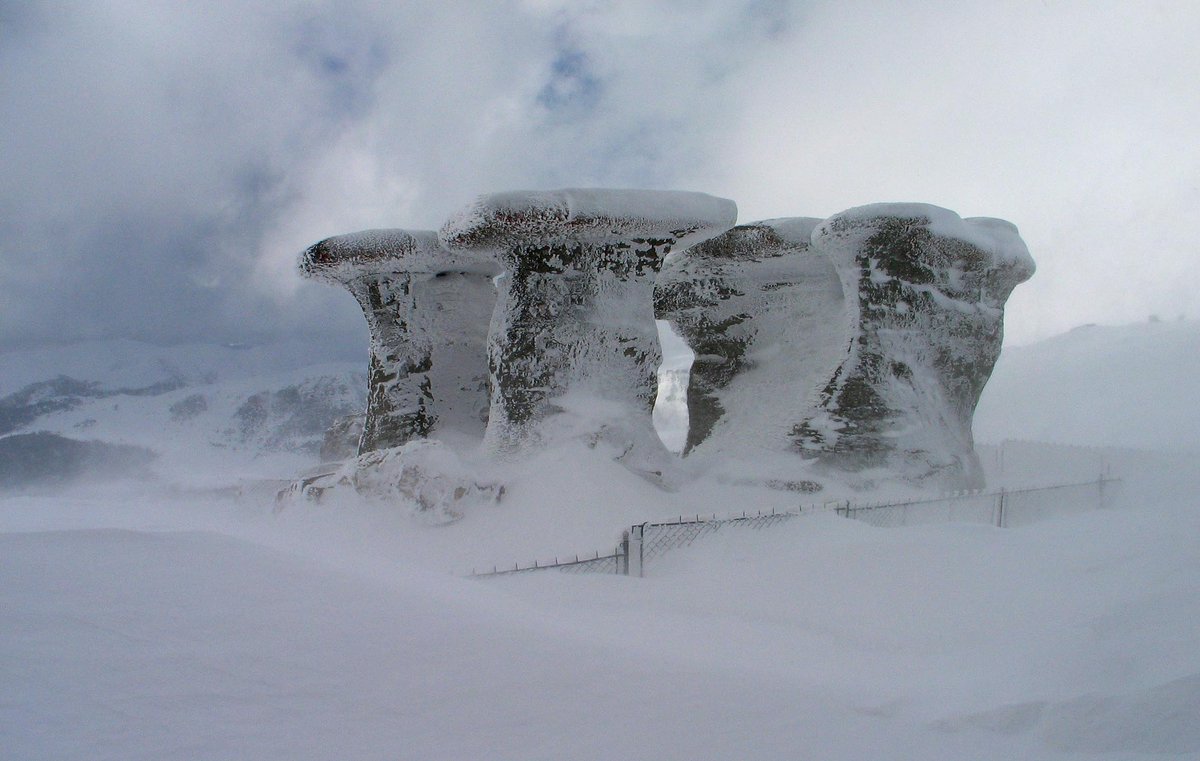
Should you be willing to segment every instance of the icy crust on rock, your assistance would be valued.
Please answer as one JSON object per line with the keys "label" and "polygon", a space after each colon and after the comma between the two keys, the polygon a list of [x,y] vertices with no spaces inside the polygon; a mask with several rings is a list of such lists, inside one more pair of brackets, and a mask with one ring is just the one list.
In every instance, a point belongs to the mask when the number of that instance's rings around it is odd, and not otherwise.
{"label": "icy crust on rock", "polygon": [[469,467],[448,444],[435,440],[415,440],[401,446],[367,452],[344,463],[334,471],[295,482],[277,498],[277,509],[299,499],[324,503],[352,491],[363,498],[390,506],[407,505],[412,515],[422,522],[434,525],[451,523],[461,518],[470,507],[497,503],[504,496],[504,486],[478,479],[478,468]]}
{"label": "icy crust on rock", "polygon": [[1013,225],[994,219],[962,219],[948,210],[921,204],[880,204],[857,208],[830,218],[813,230],[812,244],[827,255],[839,272],[848,301],[846,315],[854,332],[843,361],[822,391],[820,403],[810,419],[795,427],[792,438],[798,451],[835,470],[847,472],[879,470],[918,484],[928,483],[951,488],[976,488],[983,485],[982,471],[972,446],[972,414],[1001,349],[1004,305],[1013,288],[1033,275],[1033,261]]}
{"label": "icy crust on rock", "polygon": [[635,471],[662,476],[673,460],[653,430],[652,417],[661,354],[653,310],[653,282],[665,255],[682,244],[698,242],[729,229],[737,212],[732,202],[694,193],[642,191],[570,190],[545,193],[510,193],[485,197],[443,227],[442,238],[448,245],[492,250],[508,269],[497,281],[498,295],[487,347],[493,391],[486,439],[492,452],[507,455],[572,436],[612,450],[615,457]]}
{"label": "icy crust on rock", "polygon": [[452,252],[441,246],[434,231],[394,229],[374,229],[326,238],[302,252],[298,266],[302,275],[309,278],[342,285],[365,275],[385,275],[399,272],[433,274],[448,272],[464,272],[494,276],[500,270],[494,260],[458,252]]}
{"label": "icy crust on rock", "polygon": [[495,296],[492,280],[499,268],[494,259],[480,252],[450,252],[441,247],[433,231],[383,230],[333,237],[310,248],[301,256],[301,274],[342,285],[350,291],[362,309],[371,333],[367,410],[358,451],[362,453],[396,446],[437,433],[457,432],[482,439],[488,410],[486,338]]}
{"label": "icy crust on rock", "polygon": [[[824,225],[851,225],[885,217],[921,219],[933,235],[958,240],[972,245],[990,255],[994,266],[1028,272],[1021,282],[1033,275],[1035,265],[1026,245],[1020,237],[1017,226],[1006,220],[987,217],[962,218],[951,210],[925,203],[877,203],[857,207],[841,212],[825,221]],[[827,233],[818,230],[813,233],[814,239]]]}
{"label": "icy crust on rock", "polygon": [[735,227],[722,235],[667,259],[654,290],[657,317],[667,320],[695,353],[687,387],[688,431],[684,455],[704,459],[760,459],[766,453],[790,453],[789,474],[794,474],[797,466],[790,436],[792,427],[805,419],[840,360],[849,335],[841,281],[831,262],[808,242],[820,219],[799,217],[768,220]]}
{"label": "icy crust on rock", "polygon": [[712,228],[727,229],[735,223],[737,212],[734,201],[696,192],[629,189],[563,189],[552,191],[514,191],[483,196],[447,221],[439,233],[443,243],[452,248],[505,248],[531,240],[568,239],[584,242],[614,241],[638,241],[652,238],[671,239],[677,247],[683,248],[710,237]]}

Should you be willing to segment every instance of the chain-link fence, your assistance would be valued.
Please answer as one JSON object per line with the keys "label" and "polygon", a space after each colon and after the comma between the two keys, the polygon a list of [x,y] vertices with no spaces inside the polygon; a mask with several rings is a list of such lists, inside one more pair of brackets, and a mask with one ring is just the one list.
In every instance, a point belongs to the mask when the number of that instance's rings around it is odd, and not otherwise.
{"label": "chain-link fence", "polygon": [[859,505],[848,503],[836,509],[838,514],[879,527],[894,527],[953,522],[982,523],[1000,526],[1003,496],[1003,492],[966,492],[938,498],[894,503],[863,504]]}
{"label": "chain-link fence", "polygon": [[939,498],[906,502],[859,505],[848,503],[838,508],[839,514],[880,527],[896,527],[951,522],[983,523],[1003,527],[1021,526],[1051,517],[1107,507],[1114,490],[1120,483],[1119,479],[1101,478],[1095,481],[1025,489],[960,493]]}
{"label": "chain-link fence", "polygon": [[1048,517],[1107,507],[1121,479],[1101,478],[1097,481],[1009,491],[965,492],[930,499],[876,503],[833,502],[789,511],[748,514],[726,518],[696,516],[661,522],[648,522],[632,526],[613,553],[591,557],[558,559],[550,562],[473,572],[471,576],[495,576],[547,570],[575,573],[607,573],[644,576],[646,564],[675,549],[689,546],[706,536],[731,528],[768,528],[804,514],[819,512],[832,512],[879,527],[896,527],[953,522],[980,523],[1002,527],[1025,525]]}
{"label": "chain-link fence", "polygon": [[674,521],[644,523],[631,527],[629,534],[629,575],[643,575],[644,564],[676,548],[688,546],[704,536],[729,528],[745,528],[760,529],[775,525],[801,515],[801,510],[793,511],[747,514],[731,518],[703,517],[699,516],[689,519],[682,517]]}
{"label": "chain-link fence", "polygon": [[1116,490],[1120,488],[1120,479],[1102,478],[1094,482],[1004,492],[1004,505],[1002,519],[998,524],[1005,527],[1026,525],[1044,519],[1108,507],[1113,504]]}
{"label": "chain-link fence", "polygon": [[598,551],[592,556],[572,556],[561,558],[556,557],[552,561],[541,563],[534,561],[528,565],[514,564],[511,568],[494,566],[489,570],[473,570],[471,576],[476,577],[490,577],[550,570],[575,574],[593,573],[627,575],[627,563],[628,553],[626,539],[612,553],[601,555]]}

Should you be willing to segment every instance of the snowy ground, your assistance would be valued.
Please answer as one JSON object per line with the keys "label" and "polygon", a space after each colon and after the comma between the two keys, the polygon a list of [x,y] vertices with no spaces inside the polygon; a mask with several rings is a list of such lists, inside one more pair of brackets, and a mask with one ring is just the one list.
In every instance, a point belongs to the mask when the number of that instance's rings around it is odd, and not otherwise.
{"label": "snowy ground", "polygon": [[[1200,469],[1193,454],[1010,443],[982,450],[992,476],[1013,484],[1092,475],[1104,466],[1127,477],[1120,506],[1009,529],[963,524],[881,529],[827,515],[812,515],[766,531],[726,532],[664,557],[647,578],[542,574],[480,581],[458,577],[473,564],[592,549],[597,538],[685,502],[703,510],[738,499],[736,492],[653,497],[653,488],[603,467],[571,472],[526,479],[513,500],[447,527],[426,527],[377,507],[350,504],[292,507],[274,514],[270,500],[173,489],[169,482],[118,482],[0,498],[0,757],[18,759],[531,759],[550,758],[1085,759],[1200,758]],[[579,506],[601,492],[611,497],[607,515],[590,516]],[[1036,404],[1044,403],[1030,384],[1014,384]]]}

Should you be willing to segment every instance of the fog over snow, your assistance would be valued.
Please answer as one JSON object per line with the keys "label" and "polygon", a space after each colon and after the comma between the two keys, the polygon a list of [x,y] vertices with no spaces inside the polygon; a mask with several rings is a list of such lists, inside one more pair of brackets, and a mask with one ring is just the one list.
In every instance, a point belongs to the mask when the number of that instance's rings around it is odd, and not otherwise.
{"label": "fog over snow", "polygon": [[[1009,487],[1091,479],[1104,467],[1126,479],[1103,511],[1059,512],[1011,529],[967,523],[880,528],[820,511],[762,531],[724,531],[654,560],[645,578],[545,573],[486,580],[460,578],[473,567],[609,548],[624,526],[687,509],[724,512],[796,505],[796,494],[715,485],[667,494],[611,462],[565,450],[548,452],[514,477],[502,503],[476,506],[451,526],[425,526],[396,504],[294,502],[278,510],[269,476],[287,477],[313,461],[300,445],[320,436],[298,413],[362,392],[362,362],[312,366],[294,344],[248,349],[198,345],[165,348],[125,341],[0,354],[0,400],[45,372],[95,373],[96,383],[76,407],[45,412],[34,426],[62,434],[153,447],[160,455],[131,478],[96,472],[55,489],[44,484],[0,492],[0,731],[6,759],[444,759],[675,758],[1126,759],[1197,758],[1200,748],[1200,657],[1195,624],[1200,615],[1195,396],[1169,378],[1188,377],[1200,338],[1200,323],[1191,322],[1084,328],[1016,351],[998,369],[976,432],[990,483]],[[1091,408],[1072,416],[1066,383],[1079,383]],[[165,377],[184,385],[163,391],[139,391]]]}
{"label": "fog over snow", "polygon": [[466,6],[423,1],[394,4],[307,1],[269,3],[0,3],[0,123],[6,139],[0,162],[0,347],[93,337],[242,341],[303,335],[320,347],[366,342],[360,316],[346,295],[298,280],[293,265],[303,247],[325,236],[373,227],[435,228],[479,192],[595,185],[695,190],[735,199],[743,221],[797,215],[821,217],[871,201],[919,201],[1016,222],[1039,264],[1039,276],[1014,294],[1007,325],[1010,343],[1025,343],[1080,325],[1197,315],[1197,262],[1189,222],[1200,198],[1200,155],[1192,126],[1200,121],[1198,89],[1200,10],[1194,3],[1060,2],[1016,5],[976,2],[848,3],[753,0],[690,3],[520,0]]}

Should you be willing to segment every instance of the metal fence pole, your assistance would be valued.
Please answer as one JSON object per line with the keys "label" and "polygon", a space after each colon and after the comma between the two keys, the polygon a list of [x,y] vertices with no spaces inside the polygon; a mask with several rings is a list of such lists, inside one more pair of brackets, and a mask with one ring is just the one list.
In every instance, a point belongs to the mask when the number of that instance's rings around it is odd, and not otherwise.
{"label": "metal fence pole", "polygon": [[643,577],[644,573],[643,541],[645,524],[633,525],[627,535],[626,549],[627,565],[627,575],[638,577]]}

